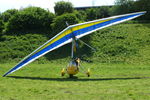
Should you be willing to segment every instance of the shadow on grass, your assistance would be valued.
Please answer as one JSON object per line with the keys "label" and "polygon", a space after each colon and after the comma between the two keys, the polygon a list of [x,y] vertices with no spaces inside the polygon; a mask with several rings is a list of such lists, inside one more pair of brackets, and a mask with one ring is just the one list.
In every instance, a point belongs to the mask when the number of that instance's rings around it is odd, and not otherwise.
{"label": "shadow on grass", "polygon": [[137,79],[141,79],[150,78],[150,77],[138,77],[124,78],[95,78],[97,79],[92,78],[78,79],[77,77],[71,78],[47,78],[37,77],[33,77],[19,76],[6,76],[10,78],[21,79],[25,79],[36,80],[40,80],[53,81],[101,81],[114,80],[124,80]]}

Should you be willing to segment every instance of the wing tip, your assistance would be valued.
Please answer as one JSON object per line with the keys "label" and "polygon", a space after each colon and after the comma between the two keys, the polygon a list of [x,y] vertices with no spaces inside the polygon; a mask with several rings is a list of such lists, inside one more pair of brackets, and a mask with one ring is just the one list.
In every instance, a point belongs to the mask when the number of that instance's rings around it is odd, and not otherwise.
{"label": "wing tip", "polygon": [[147,11],[142,11],[143,14],[147,13]]}
{"label": "wing tip", "polygon": [[5,74],[1,77],[6,77],[8,75],[6,74]]}
{"label": "wing tip", "polygon": [[2,77],[6,77],[9,73],[7,73],[9,72],[5,73]]}
{"label": "wing tip", "polygon": [[147,11],[142,11],[137,13],[142,13],[143,14],[147,13]]}
{"label": "wing tip", "polygon": [[129,13],[132,14],[140,14],[142,15],[148,12],[146,11],[139,11],[141,12]]}
{"label": "wing tip", "polygon": [[5,73],[2,77],[5,77],[11,73],[10,71],[9,71]]}

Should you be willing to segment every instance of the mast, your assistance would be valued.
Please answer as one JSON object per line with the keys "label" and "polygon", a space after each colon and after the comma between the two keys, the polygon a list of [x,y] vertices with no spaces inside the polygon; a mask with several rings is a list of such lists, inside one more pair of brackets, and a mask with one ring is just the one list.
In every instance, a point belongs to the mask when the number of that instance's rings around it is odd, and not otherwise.
{"label": "mast", "polygon": [[75,53],[77,48],[76,47],[76,41],[75,37],[72,37],[72,47],[71,54],[71,58],[74,59],[74,53]]}

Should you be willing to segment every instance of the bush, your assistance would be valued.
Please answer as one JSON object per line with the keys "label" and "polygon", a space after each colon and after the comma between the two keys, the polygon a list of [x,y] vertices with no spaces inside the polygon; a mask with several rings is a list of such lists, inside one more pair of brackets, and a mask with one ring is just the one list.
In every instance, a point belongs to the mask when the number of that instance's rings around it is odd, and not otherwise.
{"label": "bush", "polygon": [[72,13],[74,9],[73,10],[73,6],[72,3],[68,2],[61,1],[56,3],[55,4],[54,9],[57,16],[58,14],[58,16],[63,14],[66,13]]}
{"label": "bush", "polygon": [[4,28],[4,24],[2,20],[0,18],[0,34]]}
{"label": "bush", "polygon": [[2,17],[4,22],[8,22],[11,17],[17,13],[18,13],[18,10],[16,9],[12,9],[8,10],[3,13],[2,12]]}
{"label": "bush", "polygon": [[87,15],[87,19],[88,21],[97,19],[98,18],[98,14],[97,9],[93,8],[88,9],[86,11]]}
{"label": "bush", "polygon": [[93,20],[102,18],[111,16],[109,15],[110,11],[109,13],[109,7],[105,7],[105,5],[103,8],[103,6],[99,8],[91,8],[86,10],[87,16],[87,20]]}
{"label": "bush", "polygon": [[4,28],[4,24],[2,20],[0,18],[0,41],[2,41],[2,32]]}
{"label": "bush", "polygon": [[43,32],[47,33],[51,31],[51,29],[50,24],[51,24],[54,17],[54,14],[50,13],[50,12],[38,7],[28,7],[30,8],[26,8],[21,11],[18,12],[18,13],[11,17],[6,27],[6,33],[20,33],[22,34],[31,32],[34,33],[34,32],[37,33],[45,33]]}
{"label": "bush", "polygon": [[114,6],[114,10],[113,8],[115,14],[118,14],[116,15],[120,14],[124,14],[134,12],[134,1],[132,0],[116,0],[115,2],[116,6]]}
{"label": "bush", "polygon": [[84,22],[87,21],[87,17],[86,12],[81,10],[82,11],[79,11],[75,10],[74,13],[76,16],[80,21],[80,22]]}
{"label": "bush", "polygon": [[65,28],[67,27],[66,21],[69,25],[71,25],[75,24],[79,22],[79,20],[74,13],[71,14],[67,13],[69,14],[64,14],[60,16],[56,17],[56,20],[55,18],[53,25],[52,23],[53,32],[56,34],[61,31]]}
{"label": "bush", "polygon": [[0,42],[0,55],[1,53],[0,58],[0,62],[7,61],[8,63],[8,59],[15,61],[15,60],[19,61],[23,58],[29,54],[41,45],[48,40],[47,37],[39,34],[24,34],[26,35],[14,36],[3,36],[4,41],[2,42]]}
{"label": "bush", "polygon": [[137,0],[135,3],[135,10],[138,11],[147,11],[147,13],[145,15],[138,18],[140,20],[148,20],[150,23],[150,5],[149,0]]}

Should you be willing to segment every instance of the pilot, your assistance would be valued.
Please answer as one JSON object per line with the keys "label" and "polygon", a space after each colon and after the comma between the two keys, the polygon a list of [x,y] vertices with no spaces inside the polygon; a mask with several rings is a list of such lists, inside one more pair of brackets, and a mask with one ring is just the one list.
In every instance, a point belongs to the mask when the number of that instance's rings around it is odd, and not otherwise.
{"label": "pilot", "polygon": [[75,61],[76,64],[79,68],[80,64],[80,58],[76,58]]}

